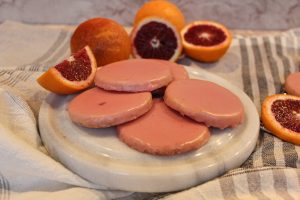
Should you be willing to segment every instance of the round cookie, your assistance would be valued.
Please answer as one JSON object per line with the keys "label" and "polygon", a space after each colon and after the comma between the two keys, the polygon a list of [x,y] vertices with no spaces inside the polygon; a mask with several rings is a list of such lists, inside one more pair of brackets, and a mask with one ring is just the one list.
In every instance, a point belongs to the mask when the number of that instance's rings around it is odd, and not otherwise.
{"label": "round cookie", "polygon": [[161,60],[157,59],[155,60],[158,61],[158,62],[167,66],[170,67],[171,72],[173,79],[173,81],[178,80],[190,79],[189,78],[188,73],[185,68],[181,65],[174,62],[169,61],[165,60]]}
{"label": "round cookie", "polygon": [[106,90],[121,91],[133,92],[150,91],[160,88],[169,84],[173,80],[170,68],[166,67],[162,64],[158,62],[153,60],[141,59],[132,59],[113,63],[105,66],[98,69],[95,76],[95,84],[100,87]]}
{"label": "round cookie", "polygon": [[210,136],[209,129],[204,125],[182,116],[164,104],[163,100],[159,99],[153,99],[153,105],[150,111],[141,117],[133,121],[120,125],[117,127],[119,138],[129,146],[139,151],[157,155],[173,155],[193,150],[199,148],[207,142]]}
{"label": "round cookie", "polygon": [[[165,65],[165,66],[170,68],[173,79],[173,81],[178,80],[190,79],[188,73],[185,68],[181,65],[174,62],[168,61],[167,60],[153,59],[153,60]],[[153,91],[152,90],[152,95],[156,97],[162,97],[164,94],[166,87],[162,87],[162,88],[157,89]]]}
{"label": "round cookie", "polygon": [[135,119],[149,111],[152,105],[152,98],[150,92],[132,93],[112,92],[108,91],[95,87],[78,95],[69,102],[68,109],[69,115],[72,121],[82,126],[90,128],[99,128],[108,127],[123,123]]}
{"label": "round cookie", "polygon": [[300,96],[300,72],[295,72],[297,73],[293,73],[288,76],[285,82],[285,86],[284,87],[287,93],[292,95],[299,96]]}
{"label": "round cookie", "polygon": [[242,104],[239,98],[227,89],[212,82],[207,81],[203,80],[190,79],[188,80],[180,80],[172,82],[167,88],[165,92],[164,100],[167,105],[177,111],[184,115],[188,116],[196,121],[204,123],[208,126],[216,127],[223,129],[229,127],[235,127],[243,121],[244,113],[244,109]]}

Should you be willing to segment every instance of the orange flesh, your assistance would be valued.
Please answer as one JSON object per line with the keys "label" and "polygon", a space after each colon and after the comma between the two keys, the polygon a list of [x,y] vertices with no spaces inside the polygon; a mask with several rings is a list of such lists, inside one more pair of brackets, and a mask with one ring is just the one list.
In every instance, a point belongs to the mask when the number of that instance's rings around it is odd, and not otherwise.
{"label": "orange flesh", "polygon": [[279,122],[283,127],[300,134],[300,101],[290,99],[286,99],[284,100],[278,100],[274,101],[271,107],[271,109],[277,122]]}
{"label": "orange flesh", "polygon": [[61,73],[62,76],[68,80],[73,81],[79,81],[86,80],[91,73],[92,71],[91,66],[91,62],[88,56],[85,48],[75,53],[67,60],[65,60],[54,67]]}
{"label": "orange flesh", "polygon": [[225,41],[226,37],[227,37],[223,31],[219,28],[211,25],[204,24],[202,25],[196,25],[192,27],[184,34],[184,38],[186,41],[195,45],[208,46],[214,46],[219,44]]}
{"label": "orange flesh", "polygon": [[135,49],[138,55],[142,58],[153,58],[160,59],[169,60],[174,56],[175,52],[178,47],[178,40],[173,30],[165,24],[158,22],[154,21],[150,21],[142,26],[135,36],[133,43]]}

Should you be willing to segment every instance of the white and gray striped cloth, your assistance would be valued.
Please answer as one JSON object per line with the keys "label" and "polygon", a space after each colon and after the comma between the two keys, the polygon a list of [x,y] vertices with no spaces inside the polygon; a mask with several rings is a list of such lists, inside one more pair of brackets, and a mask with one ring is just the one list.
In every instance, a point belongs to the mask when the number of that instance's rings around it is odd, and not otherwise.
{"label": "white and gray striped cloth", "polygon": [[[15,199],[102,199],[119,198],[124,200],[135,199],[200,199],[205,200],[218,199],[300,199],[300,147],[283,141],[262,130],[255,150],[246,162],[239,168],[232,170],[220,177],[190,189],[176,193],[147,194],[143,193],[128,193],[120,191],[109,191],[102,187],[88,182],[70,171],[50,157],[43,148],[38,132],[36,121],[40,104],[47,94],[35,81],[40,74],[69,55],[69,39],[75,27],[47,25],[29,25],[10,21],[0,24],[0,157],[0,200]],[[195,68],[201,68],[218,75],[228,80],[245,91],[253,101],[259,111],[262,100],[268,95],[281,92],[282,84],[289,73],[300,70],[300,29],[294,29],[284,32],[256,32],[246,33],[242,31],[235,32],[233,42],[230,49],[220,61],[212,64],[203,64],[187,58],[181,59],[180,63]]]}

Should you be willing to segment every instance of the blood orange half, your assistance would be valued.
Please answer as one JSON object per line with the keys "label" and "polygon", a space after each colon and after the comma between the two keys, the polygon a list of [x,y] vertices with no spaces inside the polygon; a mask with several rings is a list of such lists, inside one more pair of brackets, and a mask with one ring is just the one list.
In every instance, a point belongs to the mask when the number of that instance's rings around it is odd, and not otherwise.
{"label": "blood orange half", "polygon": [[135,17],[134,24],[135,25],[145,18],[150,17],[158,17],[166,20],[172,23],[177,29],[179,31],[184,27],[185,23],[185,18],[183,14],[179,8],[173,3],[169,1],[165,0],[150,0],[152,1],[147,1],[137,12]]}
{"label": "blood orange half", "polygon": [[186,54],[191,57],[199,61],[208,62],[213,62],[218,60],[225,54],[231,43],[232,38],[230,33],[228,29],[224,26],[218,23],[210,21],[196,21],[184,27],[181,31],[181,36],[183,43],[183,47]]}
{"label": "blood orange half", "polygon": [[262,105],[262,109],[261,118],[265,128],[272,132],[275,135],[283,140],[299,145],[300,145],[300,97],[290,95],[280,94],[275,94],[277,95],[268,96],[264,101]]}
{"label": "blood orange half", "polygon": [[163,19],[152,17],[146,18],[140,21],[133,29],[131,36],[131,40],[133,48],[132,49],[132,53],[135,58],[151,58],[167,60],[172,61],[176,61],[180,55],[182,50],[182,46],[180,36],[175,26],[174,26],[169,22]]}
{"label": "blood orange half", "polygon": [[50,91],[59,94],[69,94],[77,92],[86,88],[92,85],[96,71],[97,67],[96,61],[94,56],[90,48],[87,45],[86,47],[73,54],[67,59],[56,65],[56,66],[52,67],[38,78],[37,81],[41,86]]}

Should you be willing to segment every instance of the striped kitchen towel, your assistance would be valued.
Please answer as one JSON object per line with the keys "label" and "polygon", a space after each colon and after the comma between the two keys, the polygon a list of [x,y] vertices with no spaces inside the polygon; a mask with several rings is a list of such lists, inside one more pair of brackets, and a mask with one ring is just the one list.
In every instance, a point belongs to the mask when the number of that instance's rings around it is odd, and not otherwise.
{"label": "striped kitchen towel", "polygon": [[[0,25],[0,104],[1,108],[0,137],[0,199],[39,199],[48,197],[50,199],[82,199],[82,195],[86,194],[87,199],[106,199],[129,195],[126,193],[105,190],[100,186],[94,185],[76,175],[51,158],[44,150],[38,132],[36,120],[41,103],[48,93],[39,86],[35,80],[41,73],[70,54],[69,41],[74,27],[58,25],[30,25],[8,21]],[[224,175],[208,182],[178,193],[168,193],[154,194],[134,193],[121,199],[125,200],[134,199],[249,199],[300,199],[300,147],[283,141],[262,130],[256,148],[250,157],[241,167],[228,172]],[[292,72],[299,71],[300,51],[300,29],[295,29],[283,32],[250,33],[240,32],[235,32],[232,44],[229,50],[221,60],[215,63],[207,64],[197,62],[188,58],[180,59],[180,63],[192,68],[201,68],[226,79],[246,92],[253,101],[259,112],[262,100],[268,95],[281,92],[281,88],[287,75]],[[22,119],[24,123],[17,122]]]}

